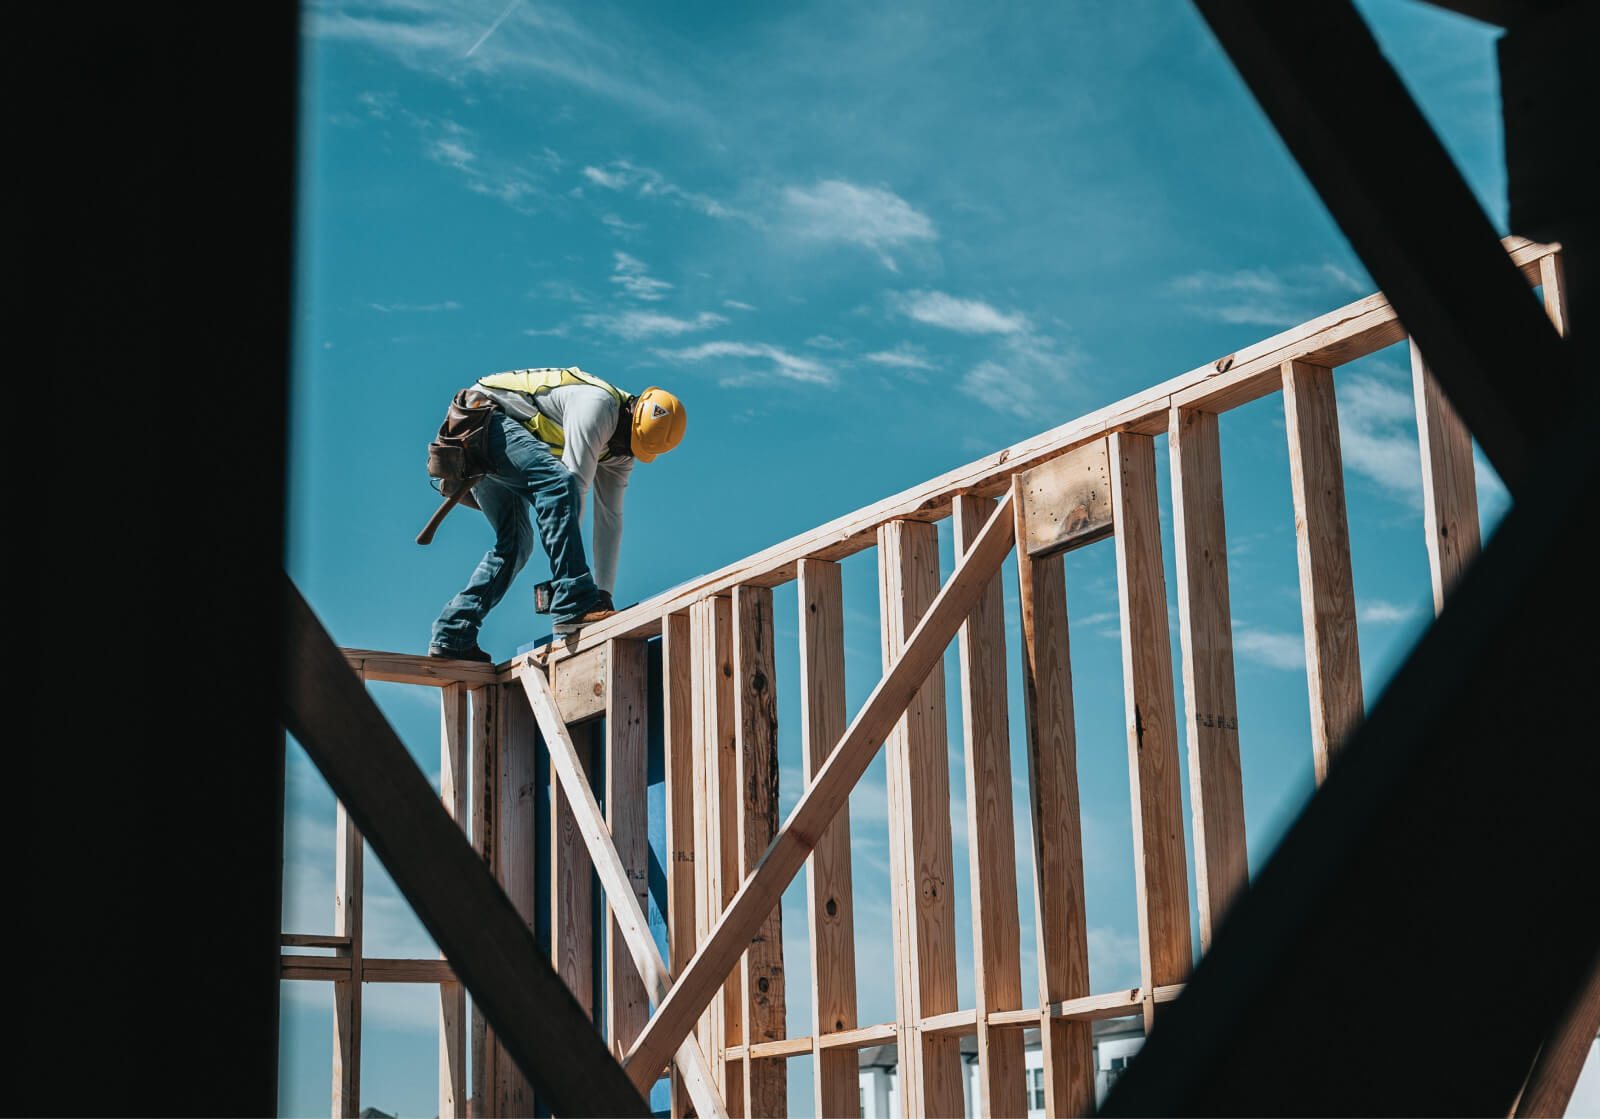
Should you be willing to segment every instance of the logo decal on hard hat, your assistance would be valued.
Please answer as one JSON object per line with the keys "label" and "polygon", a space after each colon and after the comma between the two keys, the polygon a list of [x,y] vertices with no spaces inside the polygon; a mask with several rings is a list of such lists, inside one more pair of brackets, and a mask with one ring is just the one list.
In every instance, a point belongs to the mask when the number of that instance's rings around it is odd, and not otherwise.
{"label": "logo decal on hard hat", "polygon": [[668,415],[668,410],[658,403],[653,403],[651,418],[658,419]]}

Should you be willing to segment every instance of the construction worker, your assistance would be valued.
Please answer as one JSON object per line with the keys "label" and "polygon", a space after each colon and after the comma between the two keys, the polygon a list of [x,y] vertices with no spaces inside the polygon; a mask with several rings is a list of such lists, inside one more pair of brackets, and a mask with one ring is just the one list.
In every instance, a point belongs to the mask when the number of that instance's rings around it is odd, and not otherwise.
{"label": "construction worker", "polygon": [[[576,367],[515,370],[479,378],[475,387],[497,402],[486,431],[486,455],[493,468],[470,493],[497,535],[464,589],[449,601],[432,626],[429,655],[493,663],[476,643],[485,616],[501,600],[532,552],[535,527],[550,562],[553,590],[549,607],[556,635],[565,635],[615,612],[612,598],[620,549],[625,488],[635,461],[647,462],[679,445],[685,431],[686,411],[676,396],[656,386],[635,396]],[[594,490],[593,569],[586,558],[580,529],[585,501]],[[530,525],[527,506],[532,506],[534,525]]]}

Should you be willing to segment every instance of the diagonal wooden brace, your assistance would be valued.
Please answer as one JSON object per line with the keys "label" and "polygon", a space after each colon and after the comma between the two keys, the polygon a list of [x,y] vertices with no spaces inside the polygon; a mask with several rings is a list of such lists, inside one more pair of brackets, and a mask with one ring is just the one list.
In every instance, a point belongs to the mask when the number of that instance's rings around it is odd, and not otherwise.
{"label": "diagonal wooden brace", "polygon": [[[657,947],[603,815],[594,796],[545,674],[538,671],[523,672],[521,682],[550,755],[552,769],[569,803],[620,930],[640,973],[658,1006],[671,988],[671,975]],[[688,1034],[677,1048],[678,1068],[699,1117],[725,1119],[727,1110],[717,1091],[706,1058],[692,1034]],[[640,1064],[630,1076],[641,1093],[647,1092],[660,1071],[660,1064],[653,1071]]]}
{"label": "diagonal wooden brace", "polygon": [[657,1004],[656,1012],[623,1063],[653,1078],[708,1004],[835,816],[847,803],[850,794],[895,723],[906,710],[1011,549],[1014,537],[1013,500],[1009,495],[1001,501],[916,628],[905,647],[834,748],[828,760],[667,996]]}
{"label": "diagonal wooden brace", "polygon": [[442,805],[440,798],[286,574],[283,583],[286,650],[282,723],[303,746],[446,958],[517,1065],[559,1115],[647,1115],[646,1102],[598,1037],[591,1022],[538,947],[526,923]]}

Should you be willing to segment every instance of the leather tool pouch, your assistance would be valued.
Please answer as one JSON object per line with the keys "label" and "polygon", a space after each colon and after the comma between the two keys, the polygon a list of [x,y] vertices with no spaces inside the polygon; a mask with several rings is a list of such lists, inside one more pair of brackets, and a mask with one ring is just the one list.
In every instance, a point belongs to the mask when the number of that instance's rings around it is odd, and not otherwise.
{"label": "leather tool pouch", "polygon": [[[495,400],[474,388],[464,388],[456,394],[434,441],[428,445],[427,470],[437,489],[447,497],[462,485],[470,485],[492,469],[487,450],[487,427],[497,408]],[[476,509],[477,502],[468,493],[461,501]]]}

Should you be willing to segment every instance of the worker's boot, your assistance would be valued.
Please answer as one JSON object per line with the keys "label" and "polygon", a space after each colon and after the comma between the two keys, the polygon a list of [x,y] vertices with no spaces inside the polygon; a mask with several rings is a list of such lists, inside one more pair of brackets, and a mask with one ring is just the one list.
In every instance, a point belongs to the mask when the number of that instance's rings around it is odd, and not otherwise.
{"label": "worker's boot", "polygon": [[453,659],[493,664],[493,660],[491,656],[482,650],[475,643],[470,647],[463,650],[456,650],[437,645],[430,645],[428,656],[435,658]]}
{"label": "worker's boot", "polygon": [[601,591],[599,597],[594,604],[578,616],[568,620],[554,623],[552,628],[555,635],[562,636],[574,634],[584,626],[609,617],[617,613],[609,592]]}

